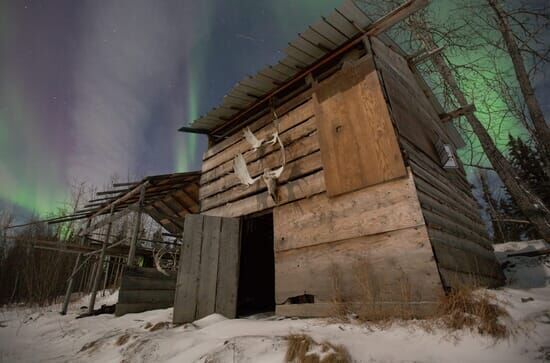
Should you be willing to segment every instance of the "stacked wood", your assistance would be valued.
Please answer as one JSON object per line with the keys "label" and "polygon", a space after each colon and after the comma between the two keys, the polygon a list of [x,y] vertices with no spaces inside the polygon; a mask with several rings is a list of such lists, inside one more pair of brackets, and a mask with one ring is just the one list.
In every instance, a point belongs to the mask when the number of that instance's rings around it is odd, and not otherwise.
{"label": "stacked wood", "polygon": [[125,266],[123,273],[119,293],[118,302],[116,306],[115,315],[119,316],[130,313],[136,313],[151,310],[172,307],[174,304],[174,298],[176,282],[176,274],[173,272],[169,272],[169,276],[165,275],[153,268],[133,267]]}

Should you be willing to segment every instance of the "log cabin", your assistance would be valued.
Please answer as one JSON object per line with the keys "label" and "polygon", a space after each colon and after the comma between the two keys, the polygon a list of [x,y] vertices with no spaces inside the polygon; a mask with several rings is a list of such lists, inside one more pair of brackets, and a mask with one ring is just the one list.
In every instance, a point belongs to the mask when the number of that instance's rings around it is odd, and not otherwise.
{"label": "log cabin", "polygon": [[209,145],[203,157],[199,191],[200,213],[186,215],[175,299],[174,322],[188,322],[215,312],[231,317],[262,311],[275,311],[278,315],[308,317],[328,316],[344,309],[357,309],[366,314],[400,314],[406,312],[413,316],[425,316],[435,312],[438,300],[445,292],[462,285],[499,286],[504,280],[464,169],[455,151],[465,145],[450,121],[460,113],[446,113],[417,71],[414,63],[383,31],[425,5],[427,1],[411,1],[374,23],[353,1],[347,1],[330,15],[310,27],[285,49],[285,58],[238,83],[224,98],[221,105],[179,131],[208,134]]}

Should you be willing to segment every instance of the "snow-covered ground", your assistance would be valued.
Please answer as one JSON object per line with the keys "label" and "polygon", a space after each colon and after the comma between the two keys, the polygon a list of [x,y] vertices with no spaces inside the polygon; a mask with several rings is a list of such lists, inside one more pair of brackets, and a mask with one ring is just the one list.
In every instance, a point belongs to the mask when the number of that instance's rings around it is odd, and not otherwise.
{"label": "snow-covered ground", "polygon": [[[212,315],[193,323],[175,327],[171,327],[172,309],[159,310],[119,317],[104,315],[75,320],[79,307],[88,301],[83,299],[72,304],[69,315],[58,315],[59,305],[41,309],[10,308],[0,311],[0,362],[122,362],[284,362],[287,345],[285,337],[291,334],[308,334],[317,342],[328,342],[346,347],[356,362],[513,362],[550,361],[550,260],[549,256],[506,258],[506,253],[548,248],[543,241],[509,243],[497,246],[497,257],[507,261],[506,273],[510,283],[507,287],[492,292],[514,320],[508,323],[515,332],[510,338],[498,341],[469,331],[451,333],[440,329],[426,330],[421,322],[399,322],[384,327],[368,324],[347,324],[321,319],[291,319],[265,315],[241,319],[228,320],[219,315]],[[115,294],[99,298],[99,305],[117,302]]]}

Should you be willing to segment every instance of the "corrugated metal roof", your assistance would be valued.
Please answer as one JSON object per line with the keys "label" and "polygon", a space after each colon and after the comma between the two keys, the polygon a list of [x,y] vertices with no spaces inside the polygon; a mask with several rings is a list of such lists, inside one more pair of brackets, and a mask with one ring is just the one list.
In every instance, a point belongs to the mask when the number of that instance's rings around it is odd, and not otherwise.
{"label": "corrugated metal roof", "polygon": [[352,0],[346,0],[343,4],[319,22],[314,24],[302,33],[284,49],[285,57],[275,65],[266,67],[253,76],[247,77],[235,85],[223,99],[222,107],[215,108],[191,123],[192,128],[211,130],[220,126],[229,118],[239,112],[234,108],[245,109],[250,106],[260,98],[277,88],[279,84],[287,81],[297,74],[300,70],[316,62],[328,53],[355,36],[364,28],[372,22]]}
{"label": "corrugated metal roof", "polygon": [[[253,105],[260,99],[266,96],[279,86],[290,80],[300,71],[318,61],[329,53],[360,34],[373,22],[353,0],[345,0],[342,5],[337,8],[330,14],[310,26],[284,49],[285,57],[276,64],[266,67],[253,76],[249,76],[236,84],[223,99],[222,106],[213,109],[206,114],[193,121],[190,126],[195,129],[212,130],[219,127],[241,111],[247,109]],[[458,142],[457,133],[452,124],[448,124],[449,132],[453,135],[458,147],[464,142]]]}

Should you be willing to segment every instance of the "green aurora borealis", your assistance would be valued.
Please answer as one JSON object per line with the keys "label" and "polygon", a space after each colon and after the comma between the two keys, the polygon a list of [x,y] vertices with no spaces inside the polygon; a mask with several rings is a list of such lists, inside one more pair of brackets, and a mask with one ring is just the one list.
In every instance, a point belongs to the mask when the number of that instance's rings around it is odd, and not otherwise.
{"label": "green aurora borealis", "polygon": [[[188,43],[177,81],[181,86],[175,88],[173,97],[183,111],[169,123],[161,123],[152,110],[150,119],[140,121],[144,128],[166,128],[147,146],[148,150],[158,151],[159,155],[149,152],[147,162],[133,156],[134,165],[127,165],[129,174],[135,174],[134,168],[144,169],[146,174],[192,170],[200,167],[200,158],[205,144],[204,137],[176,132],[178,128],[219,104],[223,96],[237,81],[282,57],[281,49],[301,31],[340,4],[337,0],[324,1],[308,0],[257,1],[249,0],[234,2],[209,0],[199,3],[189,2],[181,13],[183,19],[193,23],[193,31],[183,35]],[[48,85],[56,82],[56,74],[39,81],[46,83],[36,90],[31,78],[41,69],[37,63],[37,70],[30,75],[25,74],[26,70],[17,64],[17,55],[13,55],[10,67],[0,66],[0,210],[7,205],[14,205],[21,209],[43,215],[53,212],[69,199],[71,185],[81,182],[80,175],[68,175],[67,168],[74,145],[79,139],[75,137],[71,119],[62,108],[71,108],[70,86],[67,105],[50,106],[57,101],[47,94]],[[502,101],[496,92],[487,88],[481,79],[470,77],[463,85],[470,100],[477,103],[479,116],[502,147],[509,132],[516,136],[524,134],[524,129],[509,115],[499,114],[505,121],[498,126],[496,120],[489,120],[481,106],[481,99],[486,99],[493,112],[502,110]],[[51,24],[17,24],[23,17],[17,13],[25,11],[21,6],[8,6],[3,1],[0,5],[0,53],[11,52],[10,46],[29,40],[21,35],[23,27],[37,26],[36,32],[47,31]],[[455,2],[450,0],[435,0],[429,9],[440,22],[454,14]],[[454,64],[465,64],[480,57],[477,51],[454,53],[445,53]],[[62,24],[53,30],[55,34],[69,32],[72,28],[63,29]],[[504,69],[510,69],[510,62],[503,58],[498,64]],[[63,77],[70,81],[79,74],[72,73]],[[175,55],[182,56],[183,48],[173,50]],[[36,62],[53,62],[51,59],[37,59]],[[487,65],[486,75],[491,75],[491,65]],[[78,46],[68,50],[77,52],[81,50]],[[103,180],[108,181],[110,175],[102,175]],[[77,29],[79,24],[68,24]],[[166,143],[161,149],[158,142]],[[67,1],[66,6],[76,7]],[[58,73],[64,70],[54,67]]]}

